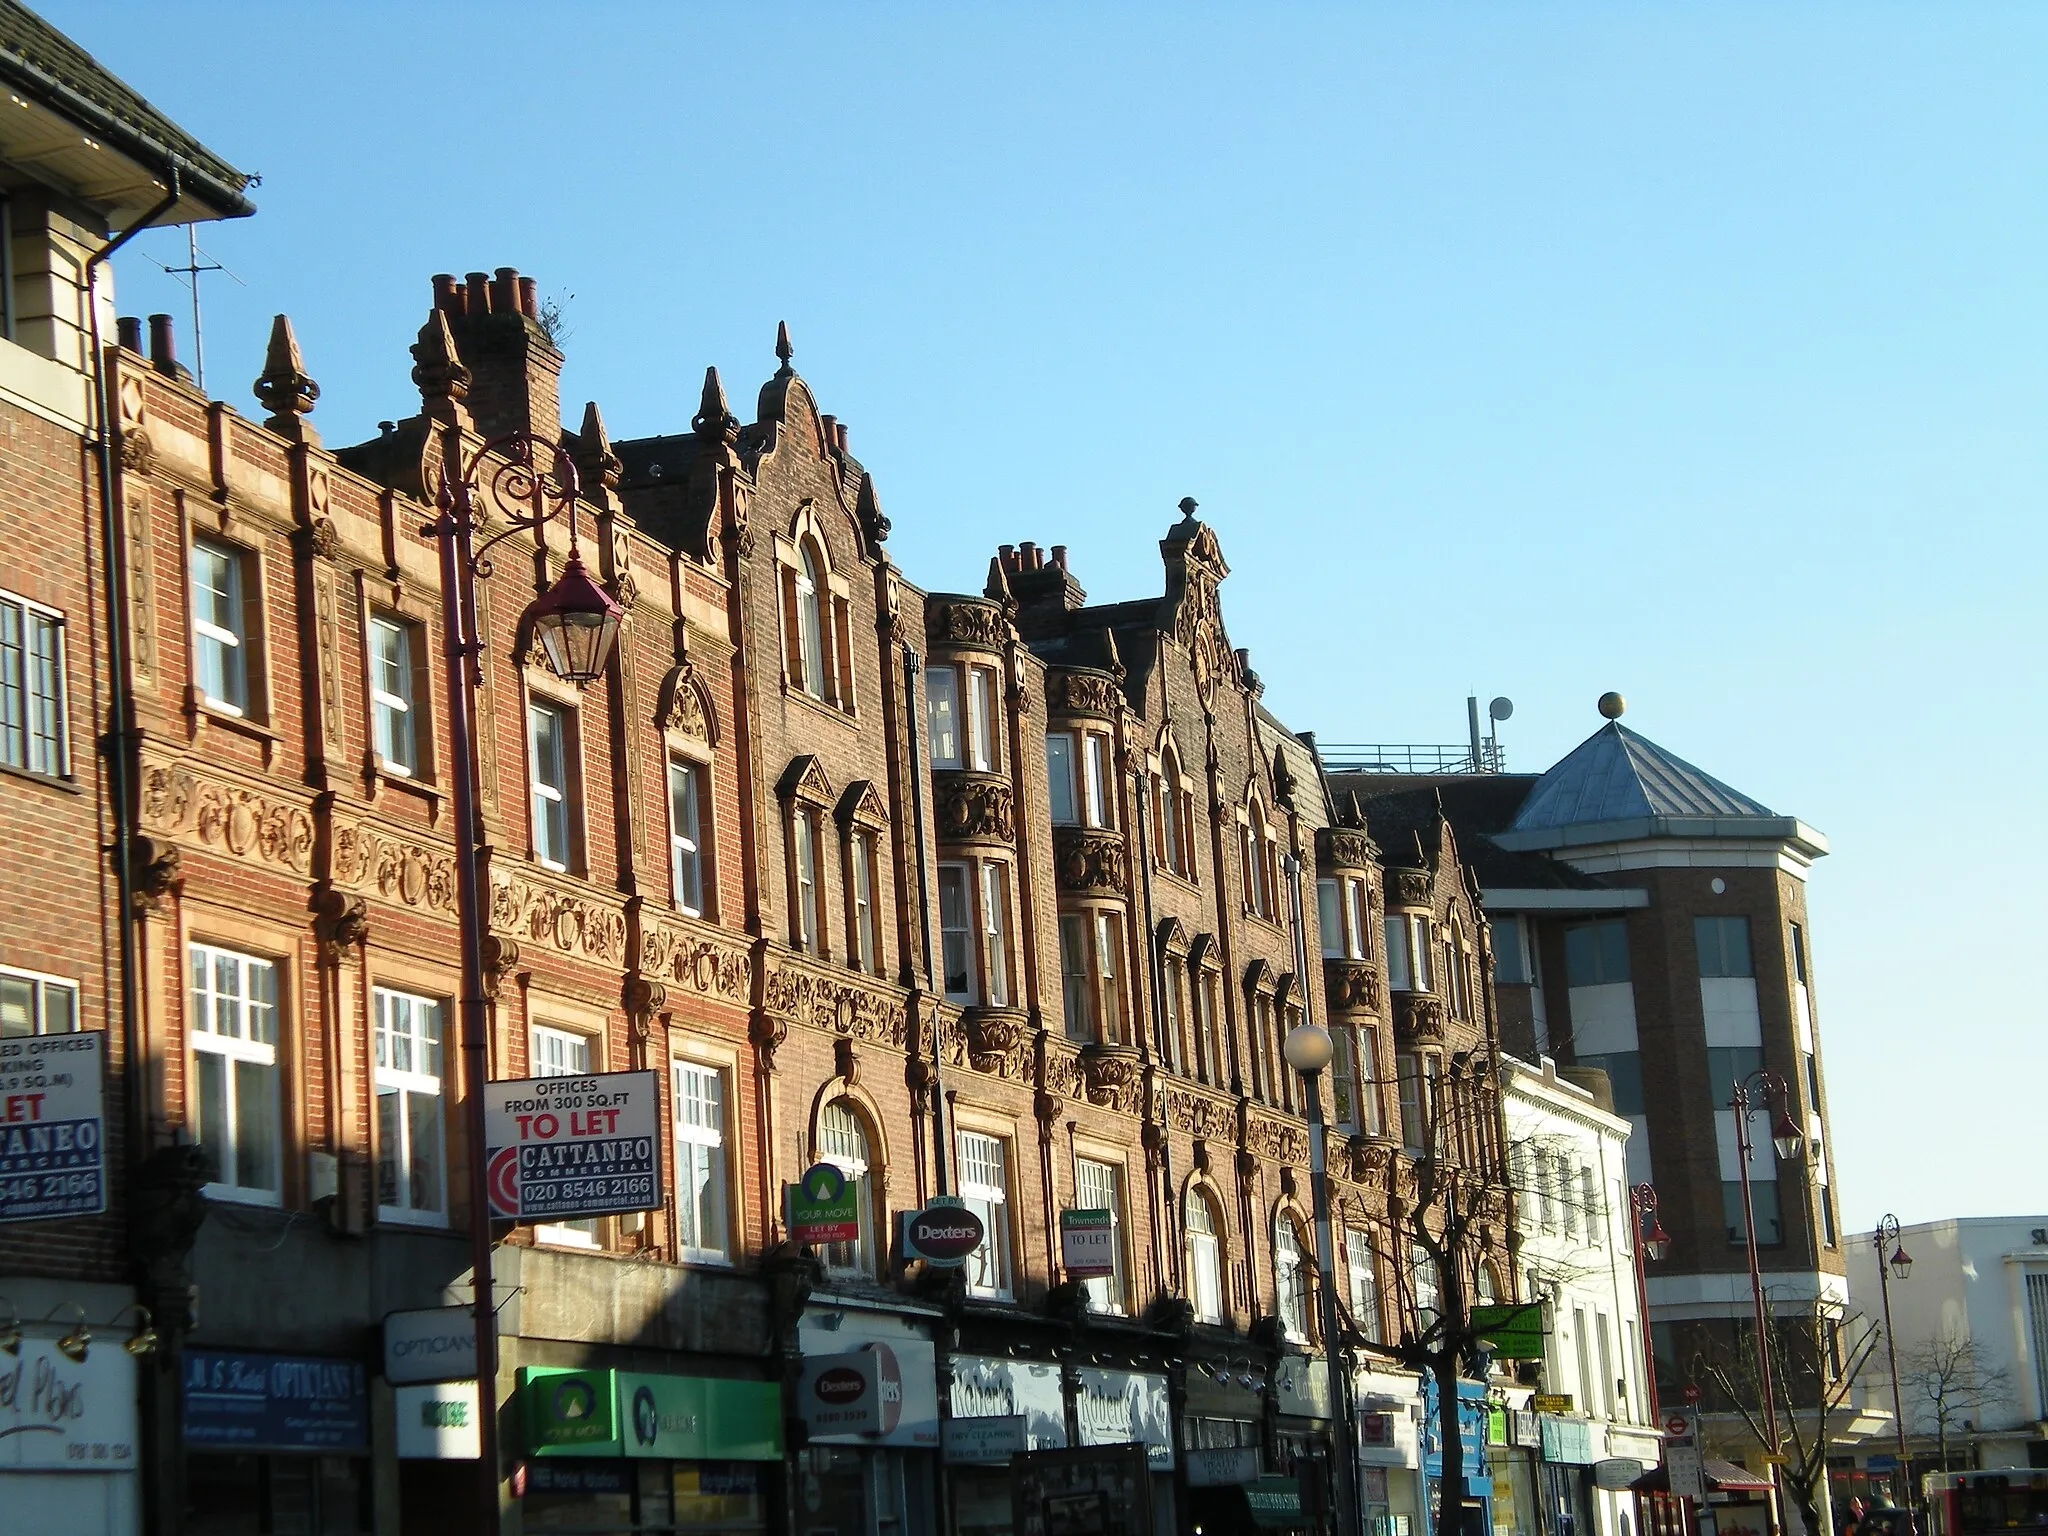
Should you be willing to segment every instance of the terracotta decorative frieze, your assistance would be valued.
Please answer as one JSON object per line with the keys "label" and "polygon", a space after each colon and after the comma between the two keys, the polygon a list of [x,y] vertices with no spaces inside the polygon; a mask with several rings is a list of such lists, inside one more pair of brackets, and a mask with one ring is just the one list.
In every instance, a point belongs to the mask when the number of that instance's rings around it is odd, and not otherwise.
{"label": "terracotta decorative frieze", "polygon": [[451,916],[455,910],[455,868],[452,853],[382,832],[367,825],[341,826],[334,835],[329,877],[336,886],[356,890],[374,890],[383,897]]}
{"label": "terracotta decorative frieze", "polygon": [[1142,1059],[1134,1047],[1091,1044],[1080,1052],[1083,1094],[1090,1104],[1135,1113],[1142,1098]]}
{"label": "terracotta decorative frieze", "polygon": [[719,942],[709,936],[667,923],[653,923],[642,934],[639,969],[647,975],[690,988],[698,993],[745,1005],[751,998],[751,970],[747,950],[737,945]]}
{"label": "terracotta decorative frieze", "polygon": [[1290,1165],[1307,1166],[1308,1146],[1306,1130],[1302,1127],[1255,1114],[1247,1119],[1245,1143],[1247,1149],[1271,1160]]}
{"label": "terracotta decorative frieze", "polygon": [[1432,879],[1427,869],[1398,868],[1388,870],[1385,884],[1386,898],[1389,905],[1428,908],[1432,903]]}
{"label": "terracotta decorative frieze", "polygon": [[1195,1092],[1170,1089],[1165,1095],[1165,1111],[1168,1122],[1173,1128],[1207,1140],[1235,1141],[1237,1129],[1237,1112],[1232,1103]]}
{"label": "terracotta decorative frieze", "polygon": [[[334,571],[324,565],[314,573],[315,621],[324,748],[331,762],[337,760],[345,747],[344,709],[341,690],[337,583]],[[333,530],[332,522],[322,518],[315,526]]]}
{"label": "terracotta decorative frieze", "polygon": [[155,593],[150,507],[146,491],[139,487],[123,488],[128,548],[125,576],[128,584],[131,612],[130,659],[137,683],[152,688],[156,680],[157,662],[154,615]]}
{"label": "terracotta decorative frieze", "polygon": [[1084,1080],[1078,1052],[1074,1047],[1058,1043],[1049,1043],[1044,1062],[1042,1087],[1044,1091],[1061,1099],[1078,1099],[1084,1096]]}
{"label": "terracotta decorative frieze", "polygon": [[1047,673],[1046,687],[1049,712],[1057,714],[1078,714],[1114,719],[1123,701],[1121,687],[1114,678],[1103,674],[1054,668]]}
{"label": "terracotta decorative frieze", "polygon": [[1376,866],[1378,850],[1370,836],[1362,830],[1336,827],[1318,829],[1316,835],[1319,863],[1328,869],[1369,870]]}
{"label": "terracotta decorative frieze", "polygon": [[143,768],[142,824],[150,830],[187,836],[208,847],[254,862],[278,867],[299,875],[311,872],[314,843],[314,823],[306,807],[201,777],[179,764],[148,764]]}
{"label": "terracotta decorative frieze", "polygon": [[1401,993],[1395,996],[1394,1020],[1397,1037],[1404,1041],[1432,1042],[1443,1040],[1445,1014],[1442,1002],[1436,998],[1425,994]]}
{"label": "terracotta decorative frieze", "polygon": [[1055,869],[1061,891],[1086,895],[1126,895],[1129,887],[1128,860],[1122,834],[1111,830],[1075,827],[1059,827],[1054,830]]}
{"label": "terracotta decorative frieze", "polygon": [[940,770],[933,772],[936,834],[944,842],[993,842],[1009,845],[1015,842],[1015,803],[1012,785],[1000,776],[962,771]]}
{"label": "terracotta decorative frieze", "polygon": [[1385,1145],[1363,1137],[1352,1137],[1348,1146],[1349,1178],[1356,1184],[1376,1188],[1384,1187],[1391,1161],[1390,1149]]}
{"label": "terracotta decorative frieze", "polygon": [[1011,638],[1011,626],[999,607],[994,604],[965,600],[932,603],[927,609],[927,635],[933,645],[967,645],[999,649]]}
{"label": "terracotta decorative frieze", "polygon": [[623,914],[612,906],[578,895],[559,892],[548,886],[510,874],[496,873],[492,878],[489,921],[492,928],[550,946],[563,953],[623,967],[626,961],[627,931]]}
{"label": "terracotta decorative frieze", "polygon": [[1382,996],[1378,966],[1373,962],[1354,960],[1326,960],[1324,964],[1325,982],[1329,1008],[1334,1011],[1359,1012],[1373,1012],[1379,1010]]}
{"label": "terracotta decorative frieze", "polygon": [[908,1037],[908,1011],[904,1000],[834,976],[824,975],[793,964],[785,964],[768,972],[764,1004],[770,1014],[822,1031],[903,1050]]}
{"label": "terracotta decorative frieze", "polygon": [[971,1009],[961,1016],[958,1028],[964,1041],[966,1060],[976,1071],[1014,1080],[1024,1077],[1028,1058],[1029,1032],[1024,1015],[1001,1010]]}

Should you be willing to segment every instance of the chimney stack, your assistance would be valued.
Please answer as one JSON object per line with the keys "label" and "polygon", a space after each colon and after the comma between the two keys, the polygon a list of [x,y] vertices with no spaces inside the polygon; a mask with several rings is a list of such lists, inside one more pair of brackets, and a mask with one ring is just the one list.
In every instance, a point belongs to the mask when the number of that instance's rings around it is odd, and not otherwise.
{"label": "chimney stack", "polygon": [[462,361],[472,375],[465,403],[479,432],[487,438],[524,430],[552,443],[562,432],[559,379],[563,359],[538,324],[537,281],[506,265],[491,275],[471,271],[461,284],[445,273],[433,279],[434,306],[445,313]]}

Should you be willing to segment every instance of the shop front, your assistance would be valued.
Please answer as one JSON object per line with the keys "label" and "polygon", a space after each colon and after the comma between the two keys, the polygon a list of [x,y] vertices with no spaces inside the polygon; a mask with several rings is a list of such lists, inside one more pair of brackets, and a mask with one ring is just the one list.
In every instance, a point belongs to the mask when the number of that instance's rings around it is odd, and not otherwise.
{"label": "shop front", "polygon": [[[1496,1454],[1490,1454],[1489,1462],[1494,1491],[1493,1522],[1495,1536],[1541,1536],[1538,1488],[1541,1442],[1538,1414],[1525,1407],[1509,1406],[1500,1411],[1504,1420],[1505,1446]],[[1519,1394],[1525,1401],[1529,1394]]]}
{"label": "shop front", "polygon": [[1425,1377],[1421,1446],[1428,1491],[1425,1507],[1426,1527],[1431,1536],[1490,1536],[1492,1487],[1486,1454],[1489,1402],[1484,1384],[1460,1380],[1458,1394],[1458,1417],[1463,1467],[1464,1495],[1462,1508],[1449,1512],[1442,1507],[1443,1462],[1436,1407],[1437,1397],[1434,1377]]}
{"label": "shop front", "polygon": [[368,1372],[360,1360],[215,1349],[187,1349],[177,1361],[188,1533],[194,1536],[274,1530],[317,1531],[326,1536],[354,1536],[374,1529]]}
{"label": "shop front", "polygon": [[794,1459],[795,1496],[791,1528],[796,1536],[898,1536],[937,1529],[936,1470],[941,1441],[933,1328],[935,1313],[895,1308],[881,1309],[839,1300],[808,1307],[797,1330],[803,1363],[797,1410],[808,1431],[809,1443]]}
{"label": "shop front", "polygon": [[50,1337],[23,1336],[0,1361],[0,1530],[64,1532],[68,1536],[128,1536],[139,1529],[137,1478],[137,1361],[112,1340],[86,1347],[75,1361]]}
{"label": "shop front", "polygon": [[1155,1532],[1168,1536],[1177,1528],[1174,1495],[1175,1448],[1168,1379],[1164,1374],[1110,1369],[1080,1368],[1073,1371],[1074,1424],[1079,1448],[1131,1445],[1143,1447],[1151,1480],[1151,1509]]}
{"label": "shop front", "polygon": [[1334,1510],[1334,1457],[1337,1452],[1335,1402],[1325,1357],[1288,1354],[1276,1361],[1272,1378],[1277,1421],[1277,1455],[1275,1471],[1298,1483],[1308,1518]]}
{"label": "shop front", "polygon": [[954,1536],[1012,1536],[1013,1500],[1012,1461],[1021,1452],[1066,1448],[1070,1444],[1061,1367],[1050,1363],[991,1356],[955,1355],[951,1358],[949,1412],[945,1421],[943,1451]]}
{"label": "shop front", "polygon": [[605,1369],[522,1367],[517,1373],[520,1423],[527,1457],[512,1477],[519,1531],[635,1532],[647,1536],[714,1530],[738,1536],[762,1536],[777,1525],[774,1517],[783,1451],[781,1391],[773,1382]]}
{"label": "shop front", "polygon": [[1597,1536],[1592,1518],[1592,1467],[1599,1458],[1591,1424],[1586,1419],[1539,1413],[1540,1452],[1539,1477],[1544,1536]]}
{"label": "shop front", "polygon": [[1360,1368],[1355,1375],[1361,1525],[1366,1536],[1418,1536],[1421,1509],[1419,1419],[1422,1405],[1413,1378]]}

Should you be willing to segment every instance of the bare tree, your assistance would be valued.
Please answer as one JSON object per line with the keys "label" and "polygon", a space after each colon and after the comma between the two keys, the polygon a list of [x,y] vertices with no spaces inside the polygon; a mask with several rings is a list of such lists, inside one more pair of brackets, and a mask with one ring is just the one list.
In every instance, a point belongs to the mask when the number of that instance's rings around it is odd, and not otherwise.
{"label": "bare tree", "polygon": [[[1844,1315],[1821,1303],[1796,1314],[1770,1311],[1764,1341],[1768,1351],[1775,1418],[1780,1431],[1779,1449],[1787,1458],[1781,1480],[1811,1536],[1827,1530],[1822,1513],[1828,1496],[1828,1458],[1831,1420],[1844,1409],[1852,1387],[1872,1357],[1881,1336],[1876,1323],[1859,1315]],[[1735,1409],[1759,1444],[1769,1444],[1755,1347],[1748,1330],[1738,1329],[1731,1342],[1694,1357],[1693,1373],[1712,1383]]]}
{"label": "bare tree", "polygon": [[2011,1371],[1986,1360],[1974,1340],[1961,1337],[1950,1327],[1939,1335],[1901,1352],[1900,1367],[1902,1392],[1913,1406],[1925,1408],[1925,1414],[1911,1414],[1912,1419],[1933,1421],[1941,1470],[1949,1470],[1951,1432],[1982,1421],[1987,1410],[2009,1400],[2012,1384]]}

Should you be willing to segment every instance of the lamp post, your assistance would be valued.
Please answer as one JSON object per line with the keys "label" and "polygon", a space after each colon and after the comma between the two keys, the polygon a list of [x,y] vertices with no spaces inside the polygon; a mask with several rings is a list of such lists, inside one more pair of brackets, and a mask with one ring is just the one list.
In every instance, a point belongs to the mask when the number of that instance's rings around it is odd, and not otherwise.
{"label": "lamp post", "polygon": [[1805,1139],[1790,1116],[1791,1094],[1782,1078],[1764,1068],[1751,1072],[1733,1085],[1730,1106],[1734,1115],[1738,1155],[1738,1168],[1746,1238],[1746,1259],[1754,1306],[1755,1350],[1774,1499],[1773,1515],[1780,1530],[1785,1528],[1782,1491],[1777,1474],[1780,1454],[1767,1332],[1767,1315],[1759,1264],[1749,1165],[1752,1147],[1748,1123],[1754,1110],[1768,1108],[1773,1115],[1771,1139],[1776,1157],[1788,1163],[1801,1157]]}
{"label": "lamp post", "polygon": [[1883,1321],[1894,1405],[1898,1467],[1896,1476],[1905,1493],[1903,1503],[1910,1516],[1913,1509],[1912,1481],[1909,1475],[1905,1424],[1895,1338],[1889,1304],[1889,1278],[1895,1276],[1903,1281],[1909,1277],[1912,1261],[1903,1248],[1900,1238],[1900,1223],[1894,1214],[1886,1213],[1881,1219],[1874,1234],[1881,1294]]}
{"label": "lamp post", "polygon": [[1660,1262],[1668,1255],[1671,1240],[1659,1220],[1657,1194],[1652,1184],[1643,1181],[1630,1187],[1629,1196],[1633,1222],[1632,1250],[1639,1307],[1639,1322],[1644,1364],[1649,1422],[1654,1425],[1660,1422],[1654,1343],[1647,1297],[1645,1262]]}
{"label": "lamp post", "polygon": [[[459,1009],[467,1139],[480,1444],[477,1531],[492,1536],[499,1531],[499,1456],[496,1389],[497,1363],[485,1101],[489,1070],[487,1008],[482,979],[483,906],[477,867],[480,840],[475,805],[474,705],[487,641],[476,630],[476,583],[493,572],[485,551],[516,532],[538,529],[559,513],[569,515],[569,553],[563,574],[524,614],[519,632],[537,640],[550,668],[567,682],[587,683],[604,673],[624,610],[590,578],[577,552],[575,506],[580,487],[575,467],[560,446],[520,431],[487,442],[463,463],[456,448],[437,498],[439,516],[421,532],[439,541],[447,674],[461,980]],[[526,511],[479,545],[475,538],[483,525],[483,497],[504,513],[523,504]],[[489,458],[495,458],[484,485],[477,482]]]}
{"label": "lamp post", "polygon": [[[1307,998],[1313,994],[1305,988],[1303,1023],[1289,1032],[1282,1046],[1286,1061],[1304,1079],[1310,1156],[1310,1175],[1322,1336],[1333,1420],[1338,1432],[1335,1450],[1335,1530],[1342,1536],[1358,1536],[1360,1530],[1356,1489],[1356,1443],[1351,1432],[1349,1380],[1337,1371],[1341,1346],[1334,1278],[1334,1253],[1327,1179],[1326,1126],[1321,1105],[1321,1077],[1335,1056],[1332,1035],[1307,1014]],[[1303,923],[1302,862],[1291,852],[1287,858],[1298,974],[1306,975],[1306,945]]]}

